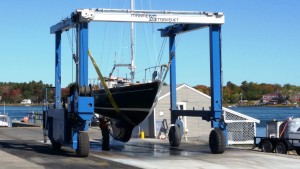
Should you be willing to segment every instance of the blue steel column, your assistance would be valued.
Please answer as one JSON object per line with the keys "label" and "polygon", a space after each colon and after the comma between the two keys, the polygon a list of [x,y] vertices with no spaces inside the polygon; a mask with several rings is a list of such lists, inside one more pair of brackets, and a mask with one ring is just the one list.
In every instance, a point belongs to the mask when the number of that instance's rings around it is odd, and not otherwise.
{"label": "blue steel column", "polygon": [[222,95],[221,90],[222,86],[221,81],[221,37],[220,39],[221,33],[221,26],[219,25],[211,25],[210,28],[210,59],[211,87],[211,110],[213,114],[213,118],[212,125],[213,128],[216,128],[220,127],[220,121],[222,113]]}
{"label": "blue steel column", "polygon": [[79,26],[79,64],[79,85],[80,87],[84,86],[88,86],[88,23],[80,23]]}
{"label": "blue steel column", "polygon": [[57,31],[55,35],[56,40],[55,45],[55,107],[56,109],[60,109],[62,108],[61,103],[61,33],[62,33],[61,31]]}
{"label": "blue steel column", "polygon": [[[78,72],[79,80],[78,78],[79,88],[82,87],[88,86],[88,23],[79,23],[78,28],[78,33],[79,61],[79,68]],[[78,146],[78,132],[80,131],[84,131],[88,130],[88,124],[85,123],[78,126],[79,128],[73,131],[73,143],[72,148],[77,150]],[[83,120],[86,120],[85,115],[80,112],[79,113],[79,108],[83,103],[80,101],[80,97],[78,93],[77,93],[75,97],[75,113],[78,113],[79,117]]]}
{"label": "blue steel column", "polygon": [[175,35],[171,35],[169,38],[169,53],[171,61],[170,72],[170,89],[171,109],[171,124],[175,124],[177,117],[172,112],[172,110],[177,110],[177,106],[176,91],[176,65],[175,48]]}

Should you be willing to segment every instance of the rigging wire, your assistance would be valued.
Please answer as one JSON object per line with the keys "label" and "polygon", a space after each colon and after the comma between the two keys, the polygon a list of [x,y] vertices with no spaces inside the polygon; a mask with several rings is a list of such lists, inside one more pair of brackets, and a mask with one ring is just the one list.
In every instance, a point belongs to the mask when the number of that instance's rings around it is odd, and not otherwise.
{"label": "rigging wire", "polygon": [[[156,39],[155,36],[156,38],[154,31],[154,24],[152,23],[150,23],[150,25],[152,32],[151,32],[153,36],[152,37],[151,39],[151,35],[150,37],[148,30],[147,32],[147,27],[149,24],[149,23],[147,24],[143,23],[143,26],[146,37],[146,41],[147,45],[146,44],[147,53],[147,57],[151,59],[150,60],[151,64],[155,63],[155,62],[153,58],[155,58],[152,56],[157,56],[158,54],[157,55],[157,50],[155,46]],[[140,4],[142,9],[145,9],[143,4],[142,1],[143,0],[139,0]],[[152,6],[151,8],[151,1],[149,1],[149,6],[151,11]],[[152,50],[151,48],[152,45]],[[152,44],[151,42],[152,40]]]}
{"label": "rigging wire", "polygon": [[[72,37],[73,39],[72,41],[73,43],[75,38],[75,44],[77,44],[76,31],[76,29],[72,29]],[[74,78],[73,80],[74,76],[74,62],[72,62],[72,83],[74,83]],[[75,51],[75,56],[76,57],[77,57],[76,54],[77,55]],[[74,50],[74,46],[72,44],[72,46]]]}
{"label": "rigging wire", "polygon": [[158,56],[158,54],[156,44],[157,40],[155,34],[155,30],[154,25],[155,24],[151,23],[152,33],[153,37],[152,35],[153,39],[152,37],[152,43],[154,50],[154,56]]}
{"label": "rigging wire", "polygon": [[[119,46],[115,45],[117,47],[113,49],[114,51],[112,52],[113,58],[113,68],[117,63],[121,64],[123,61],[124,48],[129,48],[124,46],[123,47],[124,39],[124,25],[126,25],[122,22],[121,21],[120,26],[113,27],[117,30],[114,32],[118,32],[120,34],[114,34],[116,37],[113,39],[119,42]],[[120,8],[126,9],[125,8],[126,5],[125,0],[122,0],[120,4]],[[117,77],[119,72],[119,67],[115,67],[115,71],[113,72],[117,72]],[[119,55],[116,54],[118,53]],[[119,52],[116,52],[117,51]]]}
{"label": "rigging wire", "polygon": [[156,66],[160,65],[164,50],[167,38],[165,37],[164,37],[161,47],[158,57]]}
{"label": "rigging wire", "polygon": [[[107,64],[106,62],[105,65],[103,61],[106,55],[106,57],[107,57],[111,56],[109,55],[110,47],[113,45],[107,45],[112,42],[111,41],[107,42],[109,39],[110,35],[107,34],[110,32],[108,32],[110,25],[109,26],[108,22],[103,22],[104,26],[102,27],[104,27],[102,32],[103,32],[102,36],[100,35],[99,39],[102,39],[102,45],[103,46],[99,45],[100,46],[99,50],[100,56],[100,61],[99,66],[103,68],[103,70],[106,68],[104,68]],[[108,7],[109,9],[112,8],[112,1],[110,0],[108,0]]]}
{"label": "rigging wire", "polygon": [[180,41],[180,37],[181,37],[179,33],[176,37],[176,39],[177,37],[175,46],[177,49],[178,45],[179,41]]}
{"label": "rigging wire", "polygon": [[73,48],[72,48],[73,46],[72,42],[69,31],[67,31],[68,42],[69,42],[71,52],[73,55]]}
{"label": "rigging wire", "polygon": [[[166,41],[167,41],[167,37],[164,37],[161,47],[157,61],[157,63],[154,69],[156,71],[159,66],[161,63],[161,61],[165,47]],[[177,48],[179,43],[180,39],[181,36],[179,35],[175,37],[177,38],[177,39],[175,43],[175,48]],[[169,59],[169,63],[171,62]]]}
{"label": "rigging wire", "polygon": [[149,9],[152,10],[152,0],[147,1],[149,2]]}
{"label": "rigging wire", "polygon": [[100,50],[101,54],[100,59],[100,65],[101,63],[100,67],[102,64],[102,62],[104,54],[104,47],[106,39],[106,34],[107,26],[107,22],[105,22],[104,25],[104,32],[103,30],[104,34],[103,32],[104,36],[103,34],[103,40],[102,49],[100,49],[101,51]]}
{"label": "rigging wire", "polygon": [[[154,49],[154,55],[157,56],[158,56],[157,49],[155,45],[156,44],[157,40],[156,41],[155,30],[154,23],[151,23],[152,32],[153,36],[153,37],[152,41],[153,39],[152,43],[154,47],[155,46]],[[152,0],[147,1],[149,2],[149,9],[152,10]]]}
{"label": "rigging wire", "polygon": [[67,33],[68,41],[69,43],[72,56],[71,58],[72,66],[72,83],[74,82],[73,78],[74,74],[74,62],[73,58],[74,52],[74,42],[75,30],[73,29],[71,29],[71,36],[70,38],[70,33],[68,30]]}
{"label": "rigging wire", "polygon": [[72,83],[73,81],[73,47],[72,49],[73,45],[73,42],[72,44],[71,38],[68,30],[67,33],[68,41],[69,43],[71,52],[72,58],[71,56],[72,70]]}
{"label": "rigging wire", "polygon": [[[168,37],[165,37],[160,51],[160,55],[158,56],[160,56],[156,66],[158,66],[161,62],[161,61],[163,54],[166,42],[167,38]],[[179,44],[180,38],[182,36],[179,35],[175,37],[177,38],[175,45],[175,48],[179,47],[178,46],[178,42]]]}

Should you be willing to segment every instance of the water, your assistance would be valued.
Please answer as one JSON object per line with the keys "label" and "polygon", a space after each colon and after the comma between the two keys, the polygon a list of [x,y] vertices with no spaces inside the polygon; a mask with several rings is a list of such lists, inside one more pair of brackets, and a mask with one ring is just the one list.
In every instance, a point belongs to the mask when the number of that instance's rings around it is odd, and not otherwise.
{"label": "water", "polygon": [[260,122],[261,123],[257,124],[257,128],[256,133],[257,131],[257,136],[265,137],[266,135],[266,122],[275,120],[282,121],[286,120],[289,117],[299,117],[300,119],[300,108],[290,107],[232,107],[234,108],[229,108],[231,109],[238,112],[242,113],[256,119],[260,120]]}
{"label": "water", "polygon": [[[0,114],[7,114],[10,120],[10,122],[15,121],[20,121],[26,116],[27,116],[33,112],[36,114],[42,114],[43,110],[43,106],[4,106],[0,106]],[[30,116],[29,118],[31,118]]]}
{"label": "water", "polygon": [[[300,117],[300,108],[280,107],[233,107],[229,109],[231,109],[249,116],[256,119],[260,120],[260,124],[257,124],[257,136],[266,136],[266,123],[267,121],[271,121],[275,119],[279,121],[283,121],[287,119],[289,117]],[[19,121],[23,119],[24,117],[33,112],[37,114],[39,113],[42,114],[43,110],[43,106],[5,106],[5,114],[8,114],[10,121],[15,121],[13,120]],[[4,114],[4,106],[0,106],[0,114]]]}

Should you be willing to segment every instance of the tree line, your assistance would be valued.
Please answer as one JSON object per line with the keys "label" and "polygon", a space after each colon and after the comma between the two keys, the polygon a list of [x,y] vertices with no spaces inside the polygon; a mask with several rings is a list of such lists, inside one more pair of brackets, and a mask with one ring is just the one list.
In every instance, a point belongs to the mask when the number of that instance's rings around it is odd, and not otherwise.
{"label": "tree line", "polygon": [[1,103],[6,102],[4,103],[9,103],[14,104],[19,103],[24,99],[30,99],[34,103],[42,103],[45,97],[45,88],[48,87],[52,87],[52,84],[45,84],[44,85],[42,81],[35,82],[37,81],[30,81],[29,83],[23,82],[25,83],[5,82],[0,82],[0,91]]}
{"label": "tree line", "polygon": [[[223,102],[226,103],[238,103],[238,101],[242,99],[250,101],[251,100],[256,100],[256,101],[261,99],[263,95],[276,92],[278,91],[288,99],[293,95],[300,92],[300,86],[293,85],[289,84],[280,85],[278,84],[274,84],[260,83],[260,84],[252,82],[242,81],[241,85],[237,85],[229,81],[222,89],[223,97]],[[210,91],[211,91],[210,87],[209,87],[202,85],[196,85],[198,86],[194,86],[194,88],[208,95],[210,95]]]}
{"label": "tree line", "polygon": [[[295,94],[300,92],[300,86],[297,86],[289,84],[282,85],[276,84],[258,83],[243,81],[239,86],[229,81],[222,89],[223,97],[223,102],[228,103],[237,103],[241,98],[241,96],[243,100],[259,100],[263,97],[261,96],[269,93],[273,93],[279,90],[283,95],[288,97]],[[31,99],[33,103],[42,103],[45,98],[45,88],[52,87],[52,84],[45,84],[41,81],[35,82],[37,81],[30,81],[29,83],[23,82],[25,83],[5,82],[0,82],[0,103],[13,103],[11,104],[20,103],[24,99]],[[193,87],[209,96],[211,91],[210,87],[203,85],[198,85]],[[70,84],[68,87],[62,89],[62,97],[68,96]],[[48,94],[49,99],[53,99],[54,91],[50,91]]]}

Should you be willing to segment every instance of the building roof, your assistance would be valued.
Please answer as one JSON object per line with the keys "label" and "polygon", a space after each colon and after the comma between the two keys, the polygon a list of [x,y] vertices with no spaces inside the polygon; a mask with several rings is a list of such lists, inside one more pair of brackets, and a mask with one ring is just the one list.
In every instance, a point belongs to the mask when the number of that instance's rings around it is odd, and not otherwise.
{"label": "building roof", "polygon": [[[177,84],[176,87],[176,91],[182,89],[180,88],[186,87],[205,97],[210,99],[211,97],[201,92],[186,84]],[[170,95],[170,86],[168,85],[166,85],[162,87],[161,92],[159,96],[158,100],[160,100]]]}
{"label": "building roof", "polygon": [[275,92],[262,95],[265,96],[277,96],[282,93],[278,91]]}
{"label": "building roof", "polygon": [[[249,121],[253,122],[260,123],[260,120],[253,118],[249,116],[245,115],[241,113],[224,107],[222,107],[222,110],[236,115],[244,118],[248,120]],[[181,88],[186,87],[202,96],[206,97],[207,99],[211,99],[211,97],[201,92],[186,84],[179,84],[177,85],[176,86],[176,91],[180,90]],[[159,95],[158,101],[164,98],[169,96],[170,94],[170,86],[168,85],[164,86],[163,86],[161,90],[160,97]]]}

